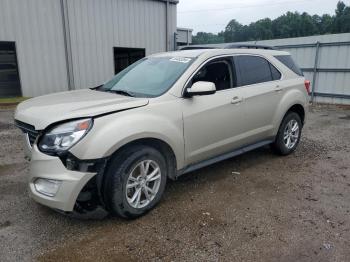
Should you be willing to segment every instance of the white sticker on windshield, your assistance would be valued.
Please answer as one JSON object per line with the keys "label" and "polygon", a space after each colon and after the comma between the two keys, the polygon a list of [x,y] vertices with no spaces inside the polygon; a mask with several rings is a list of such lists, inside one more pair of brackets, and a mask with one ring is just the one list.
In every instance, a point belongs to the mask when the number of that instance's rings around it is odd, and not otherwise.
{"label": "white sticker on windshield", "polygon": [[171,61],[183,63],[187,63],[191,61],[191,60],[190,58],[182,57],[174,57],[169,60]]}

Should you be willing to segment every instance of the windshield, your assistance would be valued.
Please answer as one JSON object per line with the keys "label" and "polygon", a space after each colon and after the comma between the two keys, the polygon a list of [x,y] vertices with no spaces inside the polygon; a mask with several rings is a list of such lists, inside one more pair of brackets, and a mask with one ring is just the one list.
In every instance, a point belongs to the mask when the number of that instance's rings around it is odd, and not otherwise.
{"label": "windshield", "polygon": [[193,61],[193,58],[175,57],[151,57],[142,59],[131,65],[116,75],[115,74],[114,78],[103,85],[99,90],[114,92],[120,94],[138,97],[156,97],[166,92],[185,71]]}

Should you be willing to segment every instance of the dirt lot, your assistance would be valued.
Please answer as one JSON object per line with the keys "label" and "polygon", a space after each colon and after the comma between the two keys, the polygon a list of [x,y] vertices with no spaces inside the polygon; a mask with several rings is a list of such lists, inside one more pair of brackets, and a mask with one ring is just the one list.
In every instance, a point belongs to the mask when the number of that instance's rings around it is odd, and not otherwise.
{"label": "dirt lot", "polygon": [[37,204],[27,196],[26,179],[28,172],[28,163],[24,162],[21,134],[12,124],[13,109],[0,109],[0,261],[27,261],[31,260],[52,261],[60,260],[89,261],[131,261],[135,260],[172,261],[350,261],[350,110],[335,108],[318,107],[313,109],[309,116],[298,151],[287,157],[277,157],[266,147],[194,172],[168,184],[164,198],[158,207],[147,215],[137,220],[127,221],[117,218],[107,218],[101,221],[85,221],[69,218]]}

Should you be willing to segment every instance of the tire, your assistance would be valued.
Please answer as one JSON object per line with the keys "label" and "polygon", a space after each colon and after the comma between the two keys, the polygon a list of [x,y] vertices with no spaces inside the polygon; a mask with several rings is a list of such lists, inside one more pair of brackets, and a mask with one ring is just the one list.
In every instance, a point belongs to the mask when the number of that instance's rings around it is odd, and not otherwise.
{"label": "tire", "polygon": [[[104,200],[109,211],[113,214],[125,218],[136,218],[145,214],[153,208],[160,200],[164,192],[167,178],[166,160],[160,152],[153,148],[148,146],[131,146],[114,155],[111,160],[106,172],[104,180]],[[148,176],[144,175],[148,164]],[[159,168],[159,172],[155,171]],[[129,190],[126,186],[130,186]],[[135,199],[133,197],[137,194]]]}
{"label": "tire", "polygon": [[[272,144],[272,148],[277,154],[282,155],[286,155],[290,154],[295,151],[299,143],[301,135],[302,128],[302,124],[300,116],[297,113],[293,112],[288,112],[285,116],[280,126],[274,142]],[[293,130],[293,126],[294,128],[296,124],[298,129],[297,132],[290,131],[288,130]],[[287,139],[285,138],[289,136],[289,141],[290,143],[288,145],[288,137]]]}

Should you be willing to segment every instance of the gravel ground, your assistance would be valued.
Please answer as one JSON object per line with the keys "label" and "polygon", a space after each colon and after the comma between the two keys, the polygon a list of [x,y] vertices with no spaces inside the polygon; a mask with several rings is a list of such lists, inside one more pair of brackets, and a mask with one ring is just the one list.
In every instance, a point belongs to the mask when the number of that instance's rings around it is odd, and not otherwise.
{"label": "gravel ground", "polygon": [[24,161],[21,133],[13,126],[13,109],[0,109],[0,261],[55,261],[59,260],[72,261],[131,261],[135,260],[158,261],[350,261],[350,109],[331,107],[318,107],[311,110],[299,147],[295,153],[286,157],[275,156],[268,147],[262,148],[183,176],[177,181],[168,184],[163,201],[149,214],[136,220],[130,221],[110,217],[99,221],[88,221],[69,218],[37,204],[27,196],[26,178],[28,173],[28,163]]}

